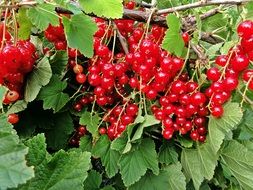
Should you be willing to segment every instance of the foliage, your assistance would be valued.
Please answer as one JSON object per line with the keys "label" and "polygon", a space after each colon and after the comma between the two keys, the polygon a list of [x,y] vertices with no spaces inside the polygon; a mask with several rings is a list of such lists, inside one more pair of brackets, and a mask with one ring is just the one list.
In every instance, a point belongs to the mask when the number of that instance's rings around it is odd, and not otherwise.
{"label": "foliage", "polygon": [[[115,114],[120,103],[110,107],[103,105],[103,100],[99,99],[99,88],[97,96],[92,96],[91,91],[96,89],[96,85],[87,85],[92,79],[92,66],[99,62],[99,57],[107,57],[106,64],[113,60],[119,64],[131,58],[124,56],[115,58],[117,53],[134,48],[143,48],[141,43],[124,47],[130,40],[131,32],[119,33],[129,26],[137,26],[145,31],[139,38],[144,41],[146,33],[156,23],[169,26],[158,32],[164,33],[164,38],[158,40],[162,48],[172,54],[185,60],[177,72],[181,74],[187,71],[191,82],[195,81],[201,84],[192,94],[198,90],[205,91],[211,85],[205,73],[213,66],[217,55],[228,54],[231,47],[235,46],[240,40],[236,34],[236,28],[243,19],[253,19],[253,3],[227,6],[205,6],[171,13],[166,16],[157,14],[152,8],[138,9],[128,9],[129,12],[145,13],[145,16],[127,15],[126,11],[129,1],[115,0],[81,0],[77,1],[59,0],[47,1],[37,0],[35,5],[27,6],[20,5],[18,11],[13,13],[6,22],[12,36],[11,40],[31,40],[36,47],[36,62],[32,71],[27,73],[22,80],[22,94],[16,101],[9,103],[5,100],[8,93],[7,84],[1,81],[4,85],[0,87],[0,131],[0,189],[18,189],[22,190],[45,189],[55,190],[66,189],[111,190],[118,189],[140,190],[233,189],[251,190],[253,186],[253,121],[252,92],[248,91],[249,85],[240,80],[237,89],[232,92],[231,97],[223,106],[224,112],[221,118],[208,114],[205,125],[208,131],[204,142],[193,141],[190,133],[184,135],[183,131],[174,133],[172,138],[166,139],[164,134],[166,122],[153,114],[154,105],[160,107],[161,103],[158,99],[147,98],[144,94],[145,86],[132,88],[129,79],[124,85],[125,89],[124,94],[118,87],[114,102],[121,98],[123,112]],[[116,135],[114,123],[117,127],[130,104],[138,105],[138,112],[129,114],[134,118]],[[168,0],[157,0],[157,10],[188,4],[190,1]],[[56,35],[67,43],[63,44],[51,40],[46,35],[51,26],[56,31]],[[97,72],[106,73],[107,81],[100,82],[101,86],[108,85],[110,77],[117,72],[104,67]],[[104,43],[113,50],[109,53],[103,54],[106,50],[101,50],[100,55],[95,46]],[[7,122],[9,114],[18,114],[20,120],[12,125]],[[218,13],[203,19],[203,15],[214,8],[219,8]],[[192,39],[186,43],[182,37],[182,32],[189,32]],[[131,77],[135,76],[133,65],[127,73]],[[84,83],[77,79],[78,74],[85,74]],[[211,34],[211,42],[204,39],[203,34]],[[151,19],[152,23],[140,24],[141,19],[147,20]],[[168,80],[176,80],[181,77],[170,75]],[[150,83],[157,77],[156,73],[152,73]],[[168,115],[169,119],[176,120],[172,113]],[[13,22],[18,22],[18,28],[12,27]],[[2,30],[0,26],[0,39],[2,44]],[[125,26],[118,23],[124,18]],[[160,93],[159,98],[165,95],[170,90],[168,86],[168,90],[165,94]],[[106,33],[98,34],[102,27]],[[111,93],[106,93],[107,99],[111,98]],[[82,65],[82,71],[78,70],[77,65]],[[196,115],[192,117],[191,123],[195,122]],[[56,13],[59,8],[65,13]],[[116,87],[114,82],[108,89]],[[110,118],[111,112],[117,116]],[[150,58],[145,64],[152,62]],[[251,60],[249,68],[253,68]],[[208,109],[213,105],[207,104]],[[131,23],[131,19],[138,21]],[[126,74],[119,73],[119,77]],[[152,2],[147,0],[144,4]],[[134,36],[138,38],[137,31]]]}

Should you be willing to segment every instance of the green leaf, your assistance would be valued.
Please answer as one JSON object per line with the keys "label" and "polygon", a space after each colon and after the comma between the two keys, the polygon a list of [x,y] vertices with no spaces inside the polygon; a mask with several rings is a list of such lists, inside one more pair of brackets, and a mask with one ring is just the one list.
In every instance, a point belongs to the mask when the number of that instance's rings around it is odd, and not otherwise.
{"label": "green leaf", "polygon": [[210,145],[212,150],[214,153],[218,152],[223,141],[226,135],[237,126],[242,118],[243,115],[238,103],[234,103],[228,102],[224,107],[224,113],[222,117],[218,119],[212,116],[210,116],[208,127],[208,134],[207,141]]}
{"label": "green leaf", "polygon": [[25,87],[25,91],[24,96],[25,101],[30,102],[34,100],[37,96],[39,93],[41,88],[49,83],[50,79],[52,76],[52,71],[48,60],[45,56],[36,66],[32,72],[28,75],[27,80]]}
{"label": "green leaf", "polygon": [[96,157],[100,157],[103,165],[105,168],[107,174],[110,178],[114,176],[118,171],[118,166],[117,164],[120,156],[119,152],[116,151],[110,148],[111,143],[110,142],[109,138],[105,135],[104,135],[99,138],[99,139],[92,150],[92,154]]}
{"label": "green leaf", "polygon": [[100,118],[101,119],[97,114],[93,115],[92,116],[90,112],[85,112],[81,117],[79,123],[82,125],[86,125],[87,129],[92,135],[93,137],[97,137],[98,135],[98,126],[100,122]]}
{"label": "green leaf", "polygon": [[54,113],[58,112],[59,111],[66,105],[69,100],[69,98],[68,94],[62,92],[67,87],[67,83],[66,81],[62,81],[55,75],[53,75],[50,81],[47,85],[42,88],[38,96],[39,101],[40,100],[43,100],[43,108],[46,109],[53,109]]}
{"label": "green leaf", "polygon": [[22,111],[26,109],[27,107],[27,102],[23,100],[19,100],[12,105],[10,105],[12,106],[8,109],[7,114],[17,113]]}
{"label": "green leaf", "polygon": [[183,149],[181,157],[181,161],[184,171],[185,174],[188,179],[192,179],[194,186],[196,190],[199,189],[200,186],[204,179],[205,178],[209,180],[211,180],[214,174],[215,166],[216,168],[218,156],[213,151],[211,146],[208,141],[206,143],[202,145],[198,145],[196,149]]}
{"label": "green leaf", "polygon": [[86,151],[91,152],[92,148],[92,138],[89,136],[87,135],[83,137],[80,139],[80,147],[79,147],[82,151]]}
{"label": "green leaf", "polygon": [[129,190],[184,190],[186,189],[186,185],[185,178],[181,170],[182,168],[181,164],[178,162],[175,164],[173,164],[169,166],[165,169],[160,171],[159,175],[155,175],[151,172],[147,172],[145,176],[144,176],[137,182],[133,185],[129,187]]}
{"label": "green leaf", "polygon": [[[97,30],[97,26],[93,20],[89,16],[82,14],[72,16],[70,20],[69,18],[63,17],[63,21],[64,29],[68,44],[69,47],[77,49],[83,54],[87,57],[91,58],[93,55],[93,36]],[[94,5],[94,2],[90,3]]]}
{"label": "green leaf", "polygon": [[14,188],[30,179],[34,176],[34,172],[32,167],[28,167],[26,164],[26,160],[25,157],[28,152],[28,148],[23,145],[23,144],[19,142],[19,139],[15,131],[12,127],[7,121],[7,119],[4,115],[0,115],[0,140],[1,144],[0,149],[0,189]]}
{"label": "green leaf", "polygon": [[101,174],[94,170],[91,170],[89,173],[87,178],[84,183],[84,189],[91,190],[98,190],[101,188],[99,188],[102,182],[102,178]]}
{"label": "green leaf", "polygon": [[144,120],[138,127],[131,140],[131,142],[135,141],[141,138],[142,136],[143,131],[145,127],[153,126],[154,125],[160,123],[160,121],[156,119],[153,115],[145,115],[144,118]]}
{"label": "green leaf", "polygon": [[133,149],[129,152],[121,156],[119,161],[120,171],[124,183],[127,187],[135,183],[136,182],[146,173],[147,169],[151,169],[155,175],[159,174],[158,162],[157,158],[157,154],[155,150],[155,146],[154,142],[150,139],[143,139],[140,145],[135,145],[134,151]]}
{"label": "green leaf", "polygon": [[169,52],[174,54],[177,56],[182,56],[185,48],[185,45],[180,33],[180,28],[181,24],[180,23],[180,19],[178,18],[173,14],[169,14],[167,17],[167,24],[169,27],[169,28],[166,32],[165,36],[162,43],[162,48],[169,51]]}
{"label": "green leaf", "polygon": [[65,73],[64,72],[67,68],[68,60],[68,56],[66,51],[58,51],[51,57],[50,58],[50,62],[53,74],[57,74],[61,76]]}
{"label": "green leaf", "polygon": [[88,175],[87,171],[89,170],[90,166],[90,153],[86,152],[66,152],[62,150],[55,153],[53,157],[50,157],[46,150],[45,138],[43,135],[39,135],[28,141],[27,145],[29,146],[28,161],[29,164],[34,164],[35,168],[35,177],[28,182],[27,184],[23,185],[18,189],[23,190],[46,189],[56,190],[61,189],[67,189],[82,190],[84,181]]}
{"label": "green leaf", "polygon": [[4,98],[5,94],[7,90],[7,88],[1,85],[0,86],[0,111],[3,107],[2,102]]}
{"label": "green leaf", "polygon": [[49,23],[50,24],[54,26],[59,25],[59,19],[55,11],[54,12],[55,8],[53,5],[49,4],[41,4],[29,9],[27,13],[29,15],[27,15],[30,20],[32,23],[34,25],[39,29],[43,31],[44,30],[48,27]]}
{"label": "green leaf", "polygon": [[18,30],[18,38],[22,40],[26,40],[29,39],[31,31],[32,25],[32,24],[27,15],[27,9],[23,8],[20,8],[18,12],[17,19],[19,25]]}
{"label": "green leaf", "polygon": [[241,189],[247,190],[251,190],[253,186],[253,177],[252,179],[253,173],[253,159],[252,161],[253,155],[253,151],[250,151],[245,147],[241,144],[234,140],[228,142],[228,143],[223,149],[221,153],[222,162],[224,162],[224,163],[230,171],[231,173],[236,179],[239,183]]}
{"label": "green leaf", "polygon": [[171,145],[173,144],[166,141],[162,144],[162,145],[159,150],[159,162],[162,163],[167,164],[176,163],[178,160],[178,154],[175,149],[174,145]]}
{"label": "green leaf", "polygon": [[123,14],[123,4],[122,0],[79,0],[79,2],[83,10],[87,13],[93,13],[100,17],[113,18],[121,18]]}
{"label": "green leaf", "polygon": [[111,148],[120,152],[122,152],[126,146],[127,142],[128,142],[128,138],[126,132],[123,132],[120,137],[119,137],[112,141]]}
{"label": "green leaf", "polygon": [[67,145],[70,134],[74,131],[74,126],[72,118],[68,112],[64,112],[62,113],[56,114],[54,118],[54,125],[51,129],[46,132],[47,142],[48,146],[53,149],[56,150],[58,150],[62,148],[65,148]]}

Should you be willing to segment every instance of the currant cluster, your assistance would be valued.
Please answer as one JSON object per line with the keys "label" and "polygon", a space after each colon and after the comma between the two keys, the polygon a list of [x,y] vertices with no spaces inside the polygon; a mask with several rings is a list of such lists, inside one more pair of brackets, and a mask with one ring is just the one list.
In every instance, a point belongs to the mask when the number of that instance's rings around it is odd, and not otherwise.
{"label": "currant cluster", "polygon": [[70,139],[69,144],[72,146],[78,147],[79,146],[80,138],[84,136],[87,132],[86,126],[80,125],[76,128],[76,129],[73,135]]}
{"label": "currant cluster", "polygon": [[33,70],[33,67],[37,58],[35,46],[29,41],[18,41],[15,46],[11,41],[6,41],[0,53],[0,84],[6,86],[9,90],[6,95],[3,102],[6,104],[8,104],[12,103],[21,98],[22,98],[22,94],[24,81],[26,75]]}
{"label": "currant cluster", "polygon": [[215,66],[207,70],[206,74],[208,79],[212,82],[211,86],[205,90],[205,95],[211,99],[209,104],[212,116],[221,117],[223,113],[223,109],[222,105],[230,98],[232,91],[236,89],[239,83],[240,76],[247,84],[246,89],[250,89],[253,90],[253,79],[252,81],[253,74],[253,70],[248,68],[251,60],[253,62],[253,22],[247,20],[238,25],[237,32],[241,39],[241,43],[230,49],[227,55],[221,55],[216,58],[215,62]]}
{"label": "currant cluster", "polygon": [[[70,70],[71,68],[76,75],[76,81],[80,84],[81,84],[85,83],[86,79],[86,75],[83,72],[83,66],[79,64],[76,62],[77,58],[82,56],[80,52],[77,50],[76,49],[67,47],[67,43],[64,31],[64,28],[61,19],[59,21],[60,24],[57,26],[53,26],[50,24],[44,33],[45,36],[48,41],[53,43],[56,50],[60,50],[65,51],[67,50],[68,54],[69,60],[68,59]],[[48,48],[44,48],[45,53],[50,50]]]}

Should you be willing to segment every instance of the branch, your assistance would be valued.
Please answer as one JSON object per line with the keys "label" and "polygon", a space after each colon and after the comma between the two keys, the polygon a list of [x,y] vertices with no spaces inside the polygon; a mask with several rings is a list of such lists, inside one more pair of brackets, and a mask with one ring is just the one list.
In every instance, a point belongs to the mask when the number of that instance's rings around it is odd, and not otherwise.
{"label": "branch", "polygon": [[170,8],[164,9],[157,11],[157,15],[165,14],[170,13],[176,12],[178,11],[182,11],[195,8],[208,6],[217,5],[226,5],[224,4],[236,5],[252,1],[253,0],[200,0],[200,1],[193,3]]}

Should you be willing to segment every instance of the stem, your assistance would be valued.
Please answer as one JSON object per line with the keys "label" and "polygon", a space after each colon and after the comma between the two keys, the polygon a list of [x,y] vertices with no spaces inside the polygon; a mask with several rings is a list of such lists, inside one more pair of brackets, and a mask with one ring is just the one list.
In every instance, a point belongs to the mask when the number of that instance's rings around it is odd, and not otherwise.
{"label": "stem", "polygon": [[200,1],[193,3],[188,4],[175,7],[171,7],[171,8],[164,9],[157,11],[157,15],[165,14],[170,13],[181,11],[182,11],[195,8],[210,6],[215,5],[233,4],[238,5],[244,3],[252,1],[250,0],[209,0],[205,1]]}
{"label": "stem", "polygon": [[[242,101],[240,103],[241,108],[243,105],[244,100],[245,102],[246,93],[248,89],[248,87],[250,83],[252,80],[253,76],[252,75],[248,81],[247,81],[245,89],[242,95]],[[240,91],[240,90],[239,89],[239,91]]]}
{"label": "stem", "polygon": [[[14,45],[16,46],[18,38],[18,28],[16,16],[16,13],[14,9],[12,9],[13,20],[14,30]],[[14,0],[12,0],[12,4],[15,5],[15,4]]]}
{"label": "stem", "polygon": [[1,46],[0,51],[1,53],[4,46],[6,39],[5,40],[6,31],[6,27],[7,21],[6,23],[7,19],[9,8],[6,8],[5,10],[5,14],[3,24],[4,22],[3,29],[2,43]]}

